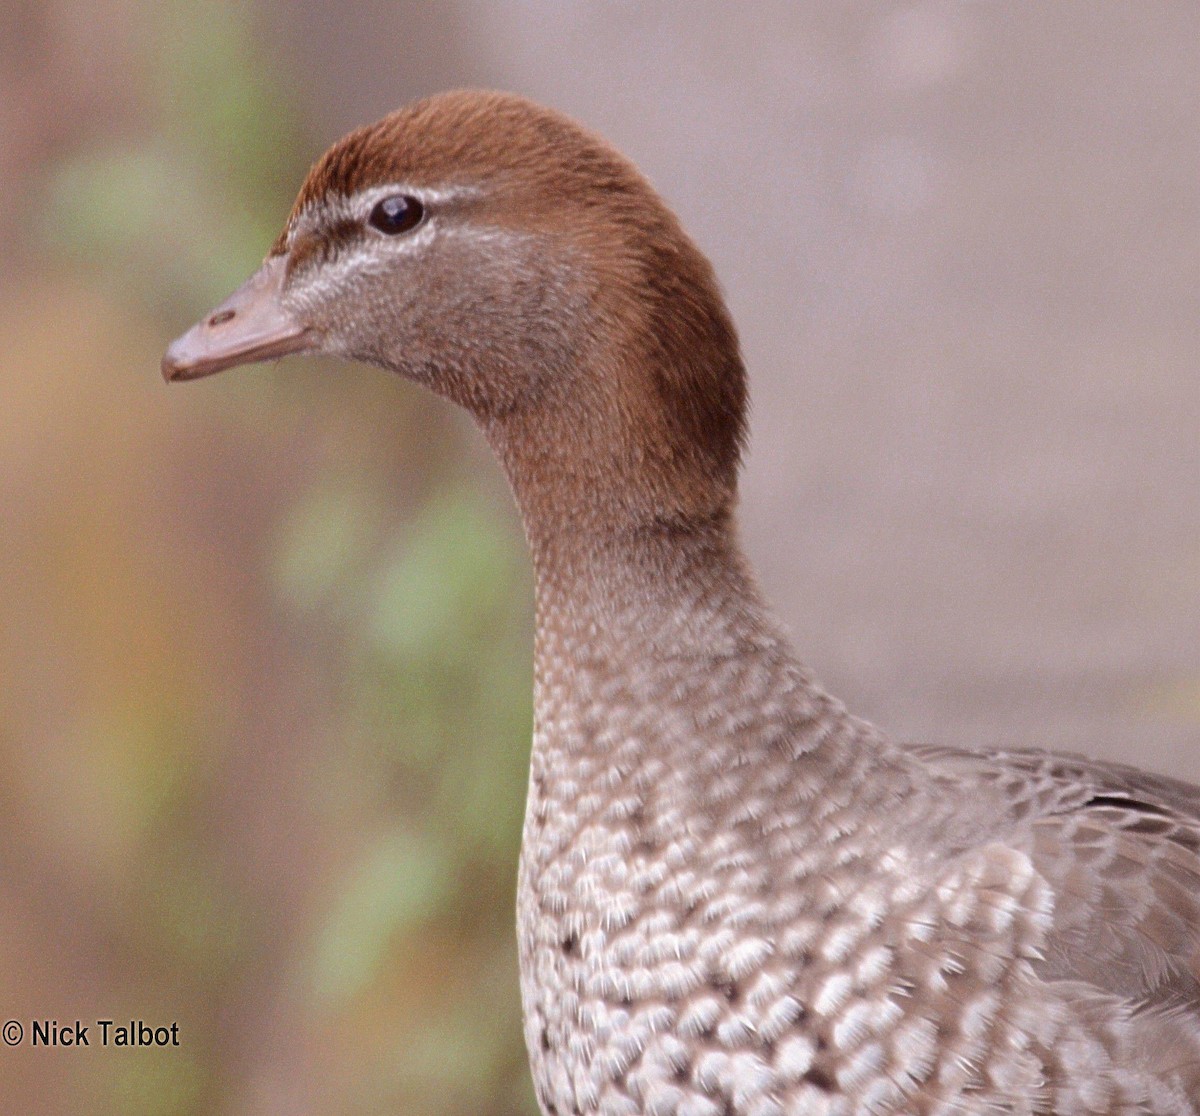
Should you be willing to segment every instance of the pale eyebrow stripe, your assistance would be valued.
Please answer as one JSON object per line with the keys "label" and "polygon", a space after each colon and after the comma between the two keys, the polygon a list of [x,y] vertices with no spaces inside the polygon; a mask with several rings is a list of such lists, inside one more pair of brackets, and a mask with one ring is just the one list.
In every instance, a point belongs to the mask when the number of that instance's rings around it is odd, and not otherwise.
{"label": "pale eyebrow stripe", "polygon": [[320,224],[335,224],[341,221],[360,221],[366,219],[374,205],[385,198],[399,194],[408,194],[427,204],[436,205],[479,195],[483,192],[479,187],[471,185],[453,185],[441,187],[414,186],[400,181],[373,187],[350,196],[340,195],[327,195],[319,201],[308,202],[293,221],[293,228],[314,224],[314,215],[320,214]]}

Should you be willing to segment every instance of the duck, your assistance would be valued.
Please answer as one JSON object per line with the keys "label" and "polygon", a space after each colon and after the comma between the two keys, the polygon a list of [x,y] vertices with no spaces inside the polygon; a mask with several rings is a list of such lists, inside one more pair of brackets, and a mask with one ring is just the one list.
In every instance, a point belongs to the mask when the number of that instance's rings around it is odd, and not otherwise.
{"label": "duck", "polygon": [[517,927],[524,1033],[538,1103],[543,1116],[860,1116],[993,1113],[1066,1116],[1200,1115],[1200,787],[1122,765],[1040,751],[995,751],[898,743],[822,690],[771,613],[737,539],[737,479],[747,435],[747,379],[736,332],[710,264],[642,174],[607,142],[564,115],[513,94],[470,90],[435,94],[348,134],[317,159],[261,269],[165,351],[162,374],[173,383],[288,354],[319,353],[383,367],[468,410],[508,478],[530,547],[535,587],[534,730],[518,878]]}

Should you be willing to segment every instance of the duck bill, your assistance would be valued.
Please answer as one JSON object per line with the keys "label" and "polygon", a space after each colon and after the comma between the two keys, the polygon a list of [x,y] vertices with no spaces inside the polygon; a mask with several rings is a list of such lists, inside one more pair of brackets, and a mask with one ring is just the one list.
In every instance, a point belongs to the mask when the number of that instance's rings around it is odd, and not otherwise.
{"label": "duck bill", "polygon": [[272,256],[247,281],[203,319],[171,343],[162,360],[162,373],[167,383],[196,379],[240,365],[273,359],[316,348],[316,333],[296,319],[283,305],[281,296],[286,267],[286,256]]}

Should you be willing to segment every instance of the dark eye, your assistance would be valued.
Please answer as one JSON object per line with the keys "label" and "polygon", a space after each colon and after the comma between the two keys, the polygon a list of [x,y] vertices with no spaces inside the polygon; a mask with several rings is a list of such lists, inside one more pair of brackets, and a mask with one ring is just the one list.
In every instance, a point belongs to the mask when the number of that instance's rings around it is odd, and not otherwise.
{"label": "dark eye", "polygon": [[378,202],[371,212],[368,222],[372,227],[388,235],[393,235],[409,231],[421,222],[424,212],[423,206],[416,198],[406,195],[395,195]]}

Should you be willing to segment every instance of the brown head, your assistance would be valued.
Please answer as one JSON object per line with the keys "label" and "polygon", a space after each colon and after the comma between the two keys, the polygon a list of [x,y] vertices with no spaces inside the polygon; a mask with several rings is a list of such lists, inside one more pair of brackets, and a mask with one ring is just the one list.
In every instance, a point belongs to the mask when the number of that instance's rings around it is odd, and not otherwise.
{"label": "brown head", "polygon": [[376,364],[430,387],[472,411],[501,456],[530,527],[552,515],[579,528],[657,523],[673,527],[725,515],[732,503],[745,420],[745,379],[735,333],[708,263],[641,175],[610,146],[561,115],[506,93],[453,92],[415,103],[341,139],[314,165],[264,266],[241,289],[168,348],[163,375],[174,382],[297,351],[334,354]]}

